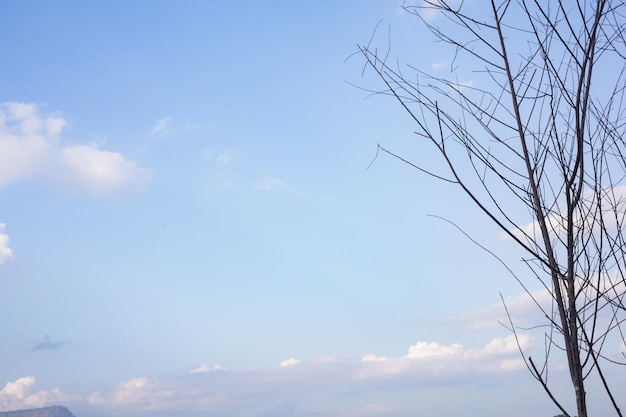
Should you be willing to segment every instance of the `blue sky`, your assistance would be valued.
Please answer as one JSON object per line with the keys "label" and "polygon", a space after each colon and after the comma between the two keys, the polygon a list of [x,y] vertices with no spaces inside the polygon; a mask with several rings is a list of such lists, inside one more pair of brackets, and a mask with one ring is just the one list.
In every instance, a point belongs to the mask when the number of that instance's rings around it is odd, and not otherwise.
{"label": "blue sky", "polygon": [[[363,61],[353,55],[357,44],[367,42],[380,19],[382,45],[390,25],[394,51],[424,70],[439,69],[452,55],[433,43],[416,18],[402,12],[398,0],[286,1],[160,1],[54,2],[9,0],[0,4],[0,26],[4,63],[0,70],[0,321],[3,337],[0,353],[0,409],[5,410],[63,403],[80,416],[238,416],[242,417],[343,416],[517,416],[558,414],[524,367],[510,333],[497,322],[504,317],[499,294],[506,296],[518,322],[533,324],[538,318],[505,268],[448,224],[427,215],[436,214],[455,221],[474,237],[515,264],[520,255],[457,191],[389,158],[380,156],[368,170],[378,143],[426,160],[434,156],[416,146],[410,119],[391,100],[368,95],[351,84],[379,88],[372,74],[362,75]],[[523,334],[520,340],[528,350],[541,352],[542,336]],[[554,379],[566,378],[562,369],[555,369]]]}

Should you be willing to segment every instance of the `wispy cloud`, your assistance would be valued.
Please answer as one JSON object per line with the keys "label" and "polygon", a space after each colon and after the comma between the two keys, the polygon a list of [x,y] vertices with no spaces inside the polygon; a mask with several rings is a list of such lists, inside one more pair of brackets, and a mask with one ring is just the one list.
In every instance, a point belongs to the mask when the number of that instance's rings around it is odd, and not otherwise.
{"label": "wispy cloud", "polygon": [[517,326],[530,327],[542,323],[545,318],[541,310],[538,306],[540,306],[546,311],[551,311],[552,297],[547,290],[543,289],[529,293],[531,294],[524,293],[505,298],[503,302],[497,303],[487,308],[483,309],[464,312],[453,316],[433,319],[450,327],[463,328],[473,330],[481,329],[496,328],[509,325],[509,318],[507,315],[507,309],[511,318]]}
{"label": "wispy cloud", "polygon": [[0,104],[0,188],[23,181],[37,178],[54,183],[67,190],[98,196],[103,196],[133,190],[147,183],[151,177],[150,171],[139,166],[119,153],[102,150],[95,144],[86,144],[62,146],[59,137],[66,123],[61,117],[41,115],[37,105],[32,103],[18,103],[12,102]]}
{"label": "wispy cloud", "polygon": [[152,134],[153,133],[160,136],[168,135],[167,134],[171,133],[171,126],[174,119],[170,116],[166,116],[157,120],[152,130]]}
{"label": "wispy cloud", "polygon": [[228,165],[235,159],[237,152],[235,149],[226,149],[218,151],[214,151],[209,149],[202,150],[203,157],[209,160],[215,161],[222,165]]}
{"label": "wispy cloud", "polygon": [[160,137],[176,135],[192,132],[199,130],[202,127],[197,125],[191,121],[187,120],[183,122],[175,120],[173,116],[165,116],[161,118],[156,120],[150,132],[155,135]]}
{"label": "wispy cloud", "polygon": [[288,183],[278,178],[272,177],[262,177],[264,178],[257,179],[254,183],[255,188],[262,191],[271,192],[285,192],[296,197],[301,198],[305,198],[306,194],[295,188]]}
{"label": "wispy cloud", "polygon": [[256,188],[262,190],[268,191],[272,191],[282,189],[288,189],[288,184],[283,181],[279,179],[271,177],[260,178],[256,183]]}

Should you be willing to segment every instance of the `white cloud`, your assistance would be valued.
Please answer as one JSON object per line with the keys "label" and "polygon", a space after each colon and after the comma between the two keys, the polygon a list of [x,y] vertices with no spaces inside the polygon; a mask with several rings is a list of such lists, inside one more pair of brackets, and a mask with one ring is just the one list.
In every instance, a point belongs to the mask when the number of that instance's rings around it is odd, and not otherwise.
{"label": "white cloud", "polygon": [[258,189],[270,191],[280,189],[284,189],[288,187],[286,183],[281,180],[276,178],[266,177],[258,180],[256,186]]}
{"label": "white cloud", "polygon": [[36,382],[36,378],[32,376],[27,376],[5,384],[4,388],[0,392],[0,410],[10,410],[34,408],[63,403],[70,401],[77,401],[81,398],[76,395],[67,395],[56,388],[49,391],[41,390],[31,393]]}
{"label": "white cloud", "polygon": [[87,403],[93,405],[100,405],[105,404],[108,402],[107,401],[100,391],[97,391],[90,394],[85,398]]}
{"label": "white cloud", "polygon": [[228,165],[231,161],[232,157],[228,155],[225,153],[221,153],[217,156],[217,160],[224,165]]}
{"label": "white cloud", "polygon": [[197,125],[191,121],[187,120],[183,122],[177,121],[175,124],[175,119],[170,116],[165,116],[157,120],[156,120],[151,130],[151,133],[160,137],[169,136],[178,136],[185,133],[196,132],[203,127]]}
{"label": "white cloud", "polygon": [[156,121],[156,122],[152,130],[152,133],[162,136],[171,133],[171,126],[173,122],[173,118],[169,116],[166,116]]}
{"label": "white cloud", "polygon": [[[447,346],[434,342],[426,342],[418,341],[417,343],[409,347],[408,354],[400,359],[415,359],[441,357],[458,357],[463,355],[463,348],[461,344],[457,343]],[[373,354],[367,354],[361,360],[365,362],[381,362],[396,359],[391,357],[378,356]]]}
{"label": "white cloud", "polygon": [[[239,395],[245,395],[245,389],[234,386],[223,378],[231,375],[224,372],[207,372],[192,376],[188,375],[184,378],[180,377],[174,380],[160,381],[156,379],[145,377],[137,377],[122,382],[109,392],[97,391],[92,393],[85,398],[87,403],[111,414],[136,414],[149,413],[153,411],[167,411],[173,413],[182,413],[200,410],[211,411],[223,409],[224,405],[244,401]],[[217,378],[218,384],[207,382],[206,378]],[[239,384],[245,384],[241,380]]]}
{"label": "white cloud", "polygon": [[480,354],[488,356],[492,356],[510,354],[518,354],[520,346],[522,349],[530,345],[530,336],[526,334],[520,334],[517,338],[513,335],[510,335],[504,338],[495,338],[486,345],[479,353]]}
{"label": "white cloud", "polygon": [[21,399],[24,398],[28,389],[34,385],[36,381],[35,377],[30,376],[28,377],[22,377],[17,380],[6,383],[5,387],[0,392],[0,396],[3,396]]}
{"label": "white cloud", "polygon": [[432,21],[436,19],[439,15],[441,12],[437,9],[431,6],[427,6],[426,0],[425,2],[424,0],[423,4],[425,8],[420,10],[420,14],[423,19],[427,21]]}
{"label": "white cloud", "polygon": [[294,188],[287,183],[280,179],[272,177],[265,177],[258,180],[254,183],[255,187],[259,190],[271,192],[277,191],[281,191],[286,192],[290,194],[299,198],[305,198],[306,196],[304,193]]}
{"label": "white cloud", "polygon": [[456,356],[463,350],[462,345],[456,343],[449,346],[442,346],[437,343],[432,342],[430,343],[418,341],[415,345],[410,346],[407,358],[423,358],[443,356]]}
{"label": "white cloud", "polygon": [[48,117],[45,121],[45,135],[51,138],[55,138],[59,136],[66,124],[66,122],[63,118],[57,117]]}
{"label": "white cloud", "polygon": [[6,228],[6,223],[0,223],[0,265],[13,258],[14,255],[12,250],[9,246],[10,239],[7,233],[3,233]]}
{"label": "white cloud", "polygon": [[65,120],[57,116],[46,116],[41,114],[37,105],[30,103],[2,103],[0,107],[0,188],[22,181],[37,178],[53,182],[68,190],[99,196],[132,190],[150,181],[151,175],[149,170],[139,167],[119,153],[101,150],[95,145],[78,145],[62,146],[57,139],[66,124]]}
{"label": "white cloud", "polygon": [[217,162],[222,165],[229,165],[233,160],[237,151],[233,149],[229,149],[220,151],[215,153],[209,149],[205,149],[202,154],[206,159],[213,160]]}
{"label": "white cloud", "polygon": [[506,310],[502,302],[493,305],[485,309],[465,312],[455,316],[438,319],[436,321],[442,322],[451,327],[460,327],[474,330],[501,327],[510,323],[506,313],[507,309],[516,326],[534,326],[538,324],[544,323],[545,317],[542,313],[537,304],[542,307],[547,311],[551,311],[552,298],[550,294],[546,289],[535,291],[530,294],[523,293],[515,296],[505,298]]}
{"label": "white cloud", "polygon": [[104,395],[99,391],[92,393],[86,397],[86,401],[92,405],[103,405],[137,411],[145,411],[163,409],[167,403],[171,401],[175,394],[174,390],[165,388],[155,380],[144,377],[138,377],[119,383],[111,393]]}
{"label": "white cloud", "polygon": [[[589,232],[595,232],[600,226],[597,215],[598,207],[601,207],[603,225],[609,233],[618,231],[618,223],[621,231],[626,223],[626,185],[621,185],[615,187],[602,190],[600,199],[595,193],[595,190],[585,189],[583,195],[581,206],[584,212],[581,214],[579,209],[574,215],[573,220],[576,228],[586,229]],[[565,211],[558,213],[553,213],[545,217],[546,224],[548,231],[552,236],[559,237],[562,241],[566,241],[565,237],[567,232],[567,217]],[[519,230],[513,230],[512,233],[522,240],[529,239],[540,242],[542,241],[541,232],[538,222],[536,220],[521,226]],[[502,233],[501,238],[506,239],[510,239],[508,234]],[[591,227],[597,228],[591,231]]]}
{"label": "white cloud", "polygon": [[131,405],[146,409],[158,409],[160,402],[172,396],[173,392],[169,390],[164,390],[160,388],[156,382],[152,381],[145,377],[139,377],[123,382],[119,384],[111,397],[113,404],[118,405]]}
{"label": "white cloud", "polygon": [[447,63],[442,61],[443,62],[438,62],[431,65],[431,68],[437,70],[444,69],[450,66]]}
{"label": "white cloud", "polygon": [[297,365],[301,363],[301,360],[297,359],[292,357],[293,358],[290,358],[281,362],[280,365],[282,367],[289,367]]}
{"label": "white cloud", "polygon": [[507,372],[515,371],[523,369],[526,367],[524,360],[520,357],[512,359],[503,359],[500,363],[500,370]]}
{"label": "white cloud", "polygon": [[205,364],[201,364],[199,367],[189,371],[189,374],[193,374],[210,372],[217,371],[223,371],[226,369],[220,365],[216,365],[212,366]]}
{"label": "white cloud", "polygon": [[72,189],[81,190],[94,195],[105,195],[135,189],[149,181],[151,174],[148,170],[137,167],[135,163],[128,160],[122,155],[118,153],[100,150],[94,146],[79,145],[66,148],[60,151],[59,165],[52,175],[66,187]]}
{"label": "white cloud", "polygon": [[514,335],[510,335],[505,338],[495,338],[481,349],[466,349],[459,343],[444,345],[434,342],[424,342],[420,341],[409,347],[407,356],[397,357],[378,356],[374,354],[368,354],[362,357],[362,362],[371,364],[371,367],[362,369],[359,373],[359,378],[371,378],[409,373],[432,374],[462,374],[467,372],[502,371],[511,371],[520,369],[524,366],[520,356],[518,345],[523,349],[530,347],[530,336],[523,334],[518,334],[517,339]]}

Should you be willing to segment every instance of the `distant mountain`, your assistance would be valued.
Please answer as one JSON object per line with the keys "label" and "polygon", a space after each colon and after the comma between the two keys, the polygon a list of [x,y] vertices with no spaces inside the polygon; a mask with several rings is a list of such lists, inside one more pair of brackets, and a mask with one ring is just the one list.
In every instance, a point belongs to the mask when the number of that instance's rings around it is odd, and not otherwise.
{"label": "distant mountain", "polygon": [[60,406],[51,406],[49,407],[41,408],[24,410],[0,412],[0,417],[75,417],[66,407]]}

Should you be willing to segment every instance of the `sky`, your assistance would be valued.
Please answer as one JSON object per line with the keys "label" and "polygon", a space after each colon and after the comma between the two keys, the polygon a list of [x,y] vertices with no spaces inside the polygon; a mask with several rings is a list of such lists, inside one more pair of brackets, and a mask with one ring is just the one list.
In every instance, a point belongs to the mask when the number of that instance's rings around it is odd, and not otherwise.
{"label": "sky", "polygon": [[[142,416],[296,417],[517,416],[559,414],[525,367],[518,347],[541,356],[544,342],[540,333],[521,332],[517,343],[506,325],[502,296],[518,324],[531,326],[541,319],[506,268],[439,216],[463,226],[464,231],[521,270],[518,250],[453,187],[437,181],[389,157],[376,156],[377,143],[428,161],[429,150],[416,151],[412,122],[392,100],[362,90],[381,86],[355,53],[358,44],[367,44],[378,24],[375,38],[422,70],[445,71],[454,55],[433,42],[419,20],[403,11],[398,0],[284,1],[112,1],[102,2],[7,0],[0,3],[0,34],[4,64],[0,68],[0,330],[0,411],[59,404],[69,407],[77,417]],[[556,365],[551,376],[566,394],[566,368]],[[592,384],[589,401],[601,404],[597,391]]]}

